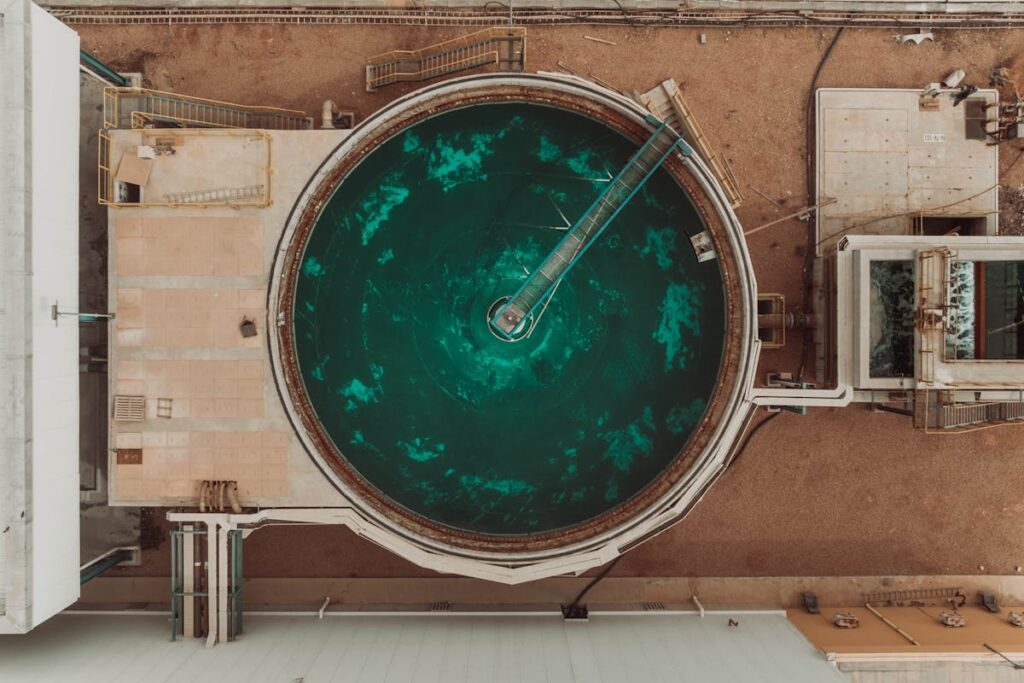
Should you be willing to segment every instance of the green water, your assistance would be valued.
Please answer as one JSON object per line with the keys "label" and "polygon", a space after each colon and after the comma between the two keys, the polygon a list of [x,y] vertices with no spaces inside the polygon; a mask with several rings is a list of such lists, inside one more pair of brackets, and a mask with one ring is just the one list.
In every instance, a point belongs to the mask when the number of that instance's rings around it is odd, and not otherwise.
{"label": "green water", "polygon": [[570,112],[520,102],[451,111],[401,132],[374,151],[344,181],[324,209],[306,247],[295,295],[297,353],[305,386],[320,421],[348,462],[378,491],[415,513],[454,528],[492,534],[532,534],[579,524],[621,504],[652,482],[686,444],[717,382],[724,337],[724,296],[717,261],[698,265],[687,237],[704,229],[686,195],[663,169],[656,174],[566,277],[530,337],[515,343],[498,340],[488,328],[488,309],[499,297],[511,295],[564,234],[565,218],[574,223],[637,147],[602,124]]}

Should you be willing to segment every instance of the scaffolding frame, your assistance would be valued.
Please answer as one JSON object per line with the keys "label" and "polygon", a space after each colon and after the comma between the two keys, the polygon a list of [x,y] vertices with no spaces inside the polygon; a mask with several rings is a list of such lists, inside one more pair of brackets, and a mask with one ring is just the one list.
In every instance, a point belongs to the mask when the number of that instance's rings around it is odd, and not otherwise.
{"label": "scaffolding frame", "polygon": [[[177,529],[170,530],[171,556],[170,596],[171,614],[171,642],[179,636],[193,636],[190,620],[194,619],[196,600],[205,600],[208,614],[215,614],[218,606],[210,604],[210,590],[194,590],[195,567],[211,561],[207,556],[205,563],[196,562],[192,559],[203,555],[196,552],[204,544],[196,543],[198,537],[208,537],[208,529],[180,523]],[[220,559],[228,564],[227,605],[228,615],[226,640],[232,640],[243,632],[242,590],[243,586],[243,530],[231,529],[223,532],[227,535],[228,557]]]}
{"label": "scaffolding frame", "polygon": [[731,206],[736,210],[742,203],[743,197],[737,180],[727,159],[718,155],[702,129],[695,115],[686,102],[678,85],[674,79],[667,79],[651,90],[640,95],[641,102],[647,109],[660,118],[669,121],[685,141],[695,149],[698,154],[708,165],[720,183]]}

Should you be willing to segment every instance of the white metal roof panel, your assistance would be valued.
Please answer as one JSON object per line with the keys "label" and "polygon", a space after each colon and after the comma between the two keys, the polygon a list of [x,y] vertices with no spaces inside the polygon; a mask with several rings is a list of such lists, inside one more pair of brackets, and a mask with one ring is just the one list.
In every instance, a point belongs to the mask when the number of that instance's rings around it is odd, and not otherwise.
{"label": "white metal roof panel", "polygon": [[[214,680],[224,683],[290,682],[301,679],[304,683],[438,681],[506,682],[567,681],[648,683],[660,681],[819,683],[846,680],[780,613],[742,614],[709,613],[706,618],[680,613],[592,614],[588,623],[565,623],[559,615],[474,615],[425,613],[417,615],[367,615],[287,616],[245,615],[245,634],[234,642],[208,649],[198,640],[170,642],[166,615],[60,615],[25,636],[0,639],[0,679],[20,682],[73,680],[77,683],[166,683]],[[740,622],[737,628],[727,626],[730,615]]]}

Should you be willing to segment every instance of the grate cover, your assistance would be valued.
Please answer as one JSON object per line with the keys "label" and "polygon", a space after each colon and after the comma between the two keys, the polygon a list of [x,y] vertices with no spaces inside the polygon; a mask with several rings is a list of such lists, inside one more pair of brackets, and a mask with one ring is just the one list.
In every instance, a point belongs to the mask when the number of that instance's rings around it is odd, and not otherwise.
{"label": "grate cover", "polygon": [[142,396],[132,396],[118,395],[114,397],[114,421],[142,421],[145,416],[145,398]]}

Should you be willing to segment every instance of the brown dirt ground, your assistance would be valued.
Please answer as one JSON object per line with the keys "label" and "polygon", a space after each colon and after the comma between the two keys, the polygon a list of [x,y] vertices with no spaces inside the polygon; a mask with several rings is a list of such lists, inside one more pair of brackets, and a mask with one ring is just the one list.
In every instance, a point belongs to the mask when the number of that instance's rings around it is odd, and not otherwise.
{"label": "brown dirt ground", "polygon": [[[1022,434],[1014,426],[962,435],[931,436],[911,430],[909,419],[853,407],[843,410],[818,410],[803,418],[786,413],[760,432],[739,461],[684,521],[630,553],[614,571],[619,576],[736,576],[976,573],[1010,574],[1024,561],[1024,533],[1020,522]],[[805,110],[810,80],[834,29],[636,29],[628,27],[529,28],[527,55],[529,70],[556,70],[558,60],[624,90],[646,90],[667,77],[676,78],[711,140],[730,162],[747,198],[737,214],[748,230],[806,205]],[[457,28],[220,25],[216,26],[78,27],[84,48],[120,70],[143,71],[147,86],[229,101],[299,108],[314,114],[326,97],[364,116],[413,87],[396,86],[371,95],[363,91],[365,58],[389,49],[419,47],[466,32]],[[935,43],[897,45],[892,30],[846,29],[821,75],[819,87],[920,87],[962,67],[969,82],[985,87],[991,69],[1024,51],[1024,31],[936,31]],[[247,576],[432,576],[339,528],[277,528],[256,532],[246,543]],[[799,302],[806,225],[793,219],[750,238],[759,290],[780,292]],[[763,355],[762,369],[795,370],[799,362],[799,343]],[[136,573],[166,574],[166,544],[150,553]],[[1004,143],[1001,158],[1005,169],[1022,143]],[[1007,186],[1024,183],[1024,163],[1002,180]],[[584,40],[584,33],[615,41],[616,47]],[[750,189],[755,188],[783,205],[780,209]]]}

